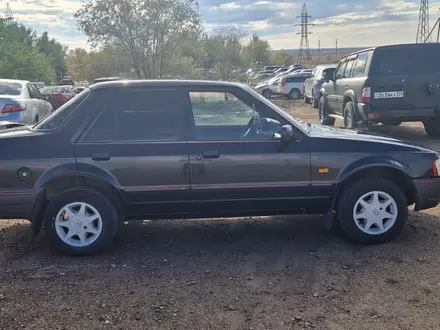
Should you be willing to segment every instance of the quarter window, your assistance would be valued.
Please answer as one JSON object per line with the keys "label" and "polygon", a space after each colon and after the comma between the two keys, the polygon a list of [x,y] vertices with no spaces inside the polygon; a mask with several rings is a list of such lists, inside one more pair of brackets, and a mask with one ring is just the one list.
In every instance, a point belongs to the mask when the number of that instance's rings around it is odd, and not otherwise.
{"label": "quarter window", "polygon": [[352,77],[363,77],[365,74],[366,65],[368,60],[369,54],[367,53],[363,53],[359,55],[354,66],[352,70]]}
{"label": "quarter window", "polygon": [[136,89],[128,89],[120,93],[117,98],[117,102],[109,108],[105,109],[86,137],[85,141],[177,141],[180,136],[180,128],[183,123],[182,118],[184,109],[181,109],[181,102],[179,102],[179,94],[175,91]]}

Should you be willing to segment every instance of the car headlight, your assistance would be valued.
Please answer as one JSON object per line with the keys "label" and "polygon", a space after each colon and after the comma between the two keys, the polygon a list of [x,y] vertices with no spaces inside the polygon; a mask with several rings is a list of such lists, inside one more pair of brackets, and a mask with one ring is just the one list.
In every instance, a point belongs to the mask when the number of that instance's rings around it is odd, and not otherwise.
{"label": "car headlight", "polygon": [[433,164],[433,176],[437,177],[439,176],[440,162],[440,158],[436,160]]}

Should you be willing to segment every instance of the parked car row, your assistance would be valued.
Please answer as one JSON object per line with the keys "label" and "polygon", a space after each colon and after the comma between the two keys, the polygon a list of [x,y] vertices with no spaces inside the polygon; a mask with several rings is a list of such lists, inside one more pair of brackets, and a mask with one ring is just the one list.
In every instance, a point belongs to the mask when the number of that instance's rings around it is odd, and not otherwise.
{"label": "parked car row", "polygon": [[319,115],[322,125],[334,125],[336,118],[343,119],[345,129],[353,129],[378,124],[397,126],[404,122],[422,121],[426,132],[430,137],[440,137],[440,64],[438,60],[440,53],[440,44],[433,43],[421,44],[392,45],[366,49],[347,55],[336,65],[321,66],[316,68],[312,77],[304,83],[304,100],[312,103],[314,107],[319,109]]}
{"label": "parked car row", "polygon": [[290,99],[299,99],[303,94],[303,90],[304,82],[309,78],[311,74],[309,70],[300,69],[292,73],[282,73],[276,76],[269,80],[262,82],[256,86],[255,85],[255,90],[267,98],[269,98],[275,95],[281,95],[285,96]]}

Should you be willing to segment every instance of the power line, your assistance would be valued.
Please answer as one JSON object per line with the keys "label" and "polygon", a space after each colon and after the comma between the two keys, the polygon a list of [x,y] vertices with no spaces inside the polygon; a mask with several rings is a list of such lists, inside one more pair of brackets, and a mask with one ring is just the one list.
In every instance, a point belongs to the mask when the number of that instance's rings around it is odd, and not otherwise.
{"label": "power line", "polygon": [[308,35],[313,33],[308,31],[308,27],[315,25],[308,22],[311,17],[308,15],[306,5],[304,2],[302,9],[301,15],[296,17],[301,19],[301,23],[293,25],[296,26],[301,26],[301,31],[296,35],[301,35],[300,48],[299,47],[297,62],[298,64],[311,63],[312,59],[309,44]]}

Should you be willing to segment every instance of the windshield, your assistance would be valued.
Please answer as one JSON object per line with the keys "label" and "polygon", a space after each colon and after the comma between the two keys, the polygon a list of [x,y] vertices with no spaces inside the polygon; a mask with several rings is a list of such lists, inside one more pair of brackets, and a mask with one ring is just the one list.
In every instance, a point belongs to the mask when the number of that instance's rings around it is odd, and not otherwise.
{"label": "windshield", "polygon": [[54,87],[45,87],[40,90],[41,93],[61,93],[61,87],[56,87],[56,86]]}
{"label": "windshield", "polygon": [[73,112],[90,94],[90,90],[86,88],[86,90],[82,92],[74,97],[51,114],[46,117],[33,127],[33,129],[40,130],[51,130],[56,129],[61,126],[61,125]]}
{"label": "windshield", "polygon": [[16,96],[21,95],[22,88],[22,84],[20,83],[11,83],[3,81],[1,81],[0,84],[0,95],[14,95]]}

